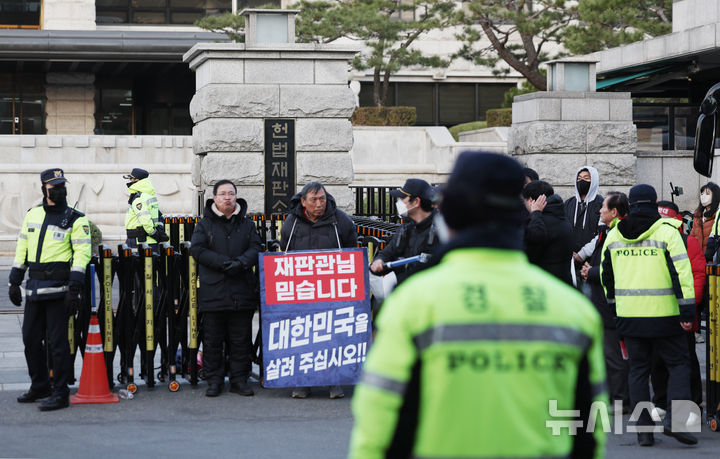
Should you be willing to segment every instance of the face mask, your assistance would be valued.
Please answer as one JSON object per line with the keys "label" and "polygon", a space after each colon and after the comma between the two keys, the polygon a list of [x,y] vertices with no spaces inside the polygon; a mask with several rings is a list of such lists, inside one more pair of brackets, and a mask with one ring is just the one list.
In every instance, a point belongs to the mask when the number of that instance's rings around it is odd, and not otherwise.
{"label": "face mask", "polygon": [[397,200],[396,202],[396,206],[397,212],[400,217],[406,217],[409,211],[407,207],[403,201],[401,200]]}
{"label": "face mask", "polygon": [[442,244],[446,244],[450,239],[450,230],[442,215],[443,214],[437,214],[434,219],[434,224],[436,228],[438,237]]}
{"label": "face mask", "polygon": [[127,188],[130,188],[133,184],[135,182],[127,182],[126,185]]}
{"label": "face mask", "polygon": [[581,180],[577,181],[576,185],[578,193],[581,195],[585,195],[588,193],[590,186],[591,183],[589,181]]}
{"label": "face mask", "polygon": [[702,206],[706,207],[710,205],[712,201],[712,196],[708,194],[702,194],[700,197],[700,202]]}
{"label": "face mask", "polygon": [[63,186],[64,187],[56,187],[48,190],[48,199],[58,205],[66,204],[67,189]]}

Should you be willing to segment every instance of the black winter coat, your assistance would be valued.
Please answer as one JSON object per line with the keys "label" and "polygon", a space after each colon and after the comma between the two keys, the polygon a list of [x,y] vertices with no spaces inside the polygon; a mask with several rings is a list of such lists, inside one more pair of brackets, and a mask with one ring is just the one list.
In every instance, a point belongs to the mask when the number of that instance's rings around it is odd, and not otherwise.
{"label": "black winter coat", "polygon": [[[261,241],[253,222],[245,217],[248,203],[243,199],[237,199],[239,213],[232,215],[230,219],[213,211],[213,200],[209,199],[206,204],[204,215],[194,230],[191,242],[191,253],[198,265],[200,285],[198,293],[198,303],[200,312],[250,310],[256,309],[259,305],[258,284],[257,276],[250,269],[258,263],[258,254],[261,249]],[[223,263],[238,257],[246,267],[235,277],[223,272]]]}
{"label": "black winter coat", "polygon": [[566,218],[562,199],[557,195],[551,195],[547,200],[546,206],[542,212],[538,211],[532,213],[525,232],[526,253],[530,262],[542,268],[572,286],[570,270],[574,241],[573,228]]}
{"label": "black winter coat", "polygon": [[289,214],[283,224],[281,232],[281,246],[283,251],[311,250],[341,248],[355,248],[357,243],[357,235],[354,223],[347,214],[337,208],[334,198],[326,191],[326,210],[322,217],[313,224],[306,216],[300,200],[301,194],[296,194],[291,200]]}
{"label": "black winter coat", "polygon": [[[433,221],[436,213],[434,210],[431,215],[417,224],[412,220],[403,224],[393,236],[391,240],[381,252],[377,255],[377,259],[380,259],[386,262],[394,261],[400,258],[406,258],[418,255],[422,253],[432,254],[436,247],[440,245],[439,239],[433,226]],[[411,275],[427,267],[422,263],[411,263],[387,271],[394,271],[396,275],[398,285]]]}

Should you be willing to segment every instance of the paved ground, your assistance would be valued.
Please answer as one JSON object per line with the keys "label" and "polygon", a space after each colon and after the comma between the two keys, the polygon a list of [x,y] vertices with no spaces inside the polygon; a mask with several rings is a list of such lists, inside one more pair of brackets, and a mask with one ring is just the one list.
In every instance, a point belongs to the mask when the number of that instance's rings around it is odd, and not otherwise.
{"label": "paved ground", "polygon": [[[149,391],[142,383],[134,399],[110,405],[83,405],[56,412],[42,413],[32,404],[18,404],[14,399],[29,387],[20,330],[22,319],[21,309],[10,304],[7,298],[7,284],[0,281],[0,458],[51,457],[91,458],[99,455],[114,457],[229,457],[252,458],[341,458],[346,456],[352,424],[350,408],[352,388],[346,387],[347,398],[329,401],[326,389],[316,389],[313,397],[306,400],[289,399],[288,390],[264,390],[254,383],[255,397],[243,397],[225,392],[220,397],[212,399],[204,396],[206,386],[203,381],[194,389],[183,379],[181,392],[171,393],[161,384]],[[698,447],[688,447],[661,435],[656,435],[656,446],[652,448],[638,448],[633,432],[609,435],[607,458],[642,458],[663,459],[717,457],[720,450],[720,435],[703,426]],[[6,279],[8,274],[7,258],[0,257],[0,279]],[[698,354],[704,367],[704,345],[698,345]],[[76,361],[76,376],[81,374],[82,361],[79,356]],[[135,365],[139,369],[139,356]]]}

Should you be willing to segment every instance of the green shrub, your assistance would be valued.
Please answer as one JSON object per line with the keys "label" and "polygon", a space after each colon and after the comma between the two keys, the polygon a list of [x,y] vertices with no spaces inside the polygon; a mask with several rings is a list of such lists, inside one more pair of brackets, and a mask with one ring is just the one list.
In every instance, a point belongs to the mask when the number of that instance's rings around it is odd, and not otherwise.
{"label": "green shrub", "polygon": [[470,122],[456,125],[449,128],[450,133],[454,138],[457,142],[459,139],[459,133],[469,131],[487,128],[487,121],[474,121]]}
{"label": "green shrub", "polygon": [[486,112],[487,127],[511,126],[512,122],[512,108],[503,108],[501,109],[491,109]]}
{"label": "green shrub", "polygon": [[351,118],[352,125],[363,126],[410,126],[414,125],[417,119],[416,107],[400,106],[394,107],[357,107]]}

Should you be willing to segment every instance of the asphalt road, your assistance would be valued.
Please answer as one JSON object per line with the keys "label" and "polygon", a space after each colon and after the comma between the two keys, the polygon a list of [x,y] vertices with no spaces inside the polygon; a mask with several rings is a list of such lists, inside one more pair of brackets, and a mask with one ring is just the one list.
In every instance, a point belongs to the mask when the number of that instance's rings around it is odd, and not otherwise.
{"label": "asphalt road", "polygon": [[352,424],[349,396],[339,400],[329,400],[327,389],[317,389],[313,397],[303,400],[290,399],[288,390],[264,390],[255,385],[256,395],[249,398],[225,392],[219,398],[204,397],[206,385],[202,383],[195,389],[184,383],[180,392],[172,393],[163,387],[157,387],[151,391],[142,386],[133,400],[122,400],[117,404],[95,405],[79,405],[53,412],[41,412],[32,404],[18,404],[15,400],[20,391],[0,391],[0,457],[62,457],[85,458],[110,457],[128,458],[149,457],[325,458],[340,458],[346,456]]}

